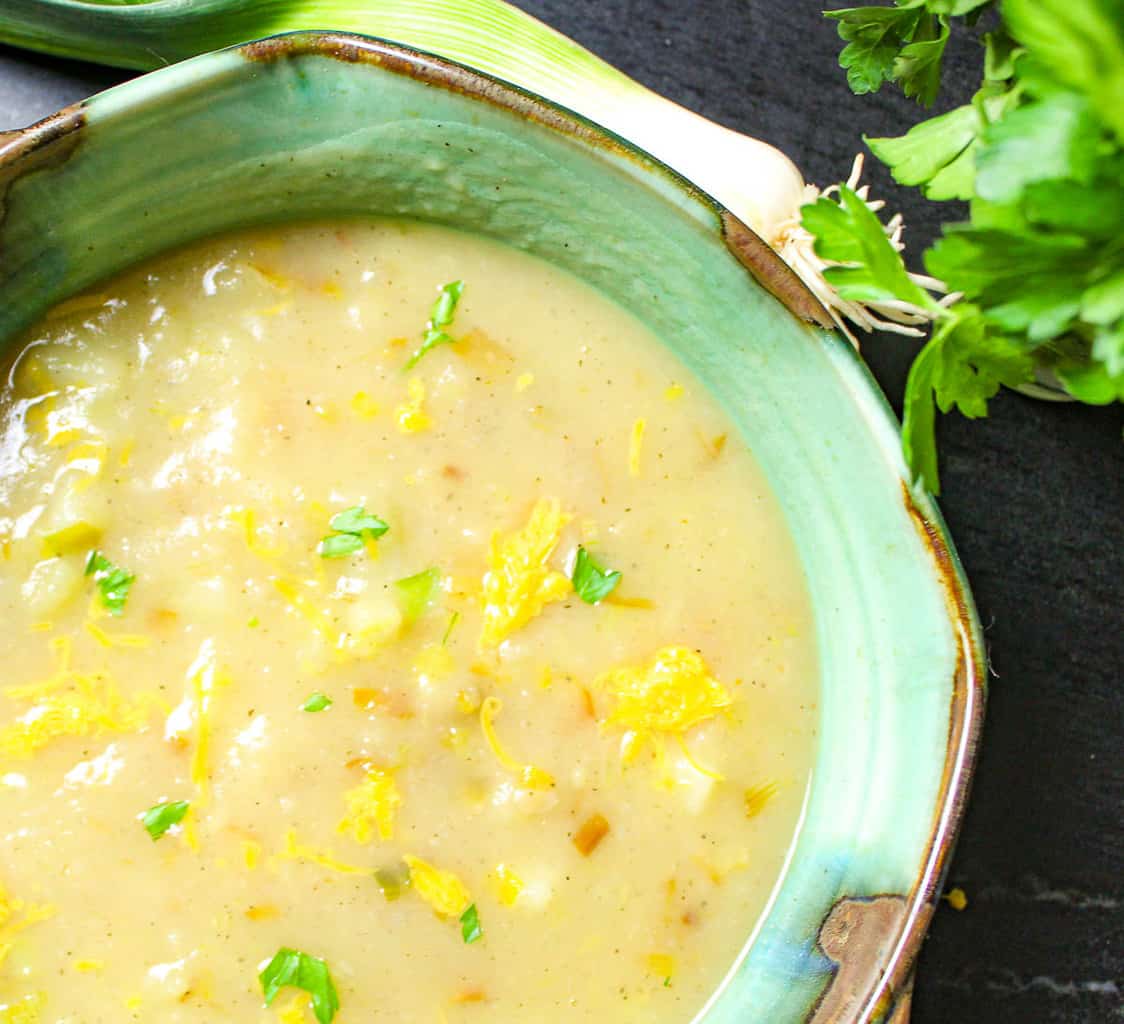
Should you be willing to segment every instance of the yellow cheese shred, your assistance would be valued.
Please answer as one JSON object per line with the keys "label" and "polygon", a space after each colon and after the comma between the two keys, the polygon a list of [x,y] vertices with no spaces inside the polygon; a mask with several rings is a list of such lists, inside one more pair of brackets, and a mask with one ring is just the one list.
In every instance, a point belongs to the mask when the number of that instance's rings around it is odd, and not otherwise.
{"label": "yellow cheese shred", "polygon": [[261,843],[252,839],[243,839],[241,845],[245,867],[249,870],[255,870],[258,866],[260,862],[262,851]]}
{"label": "yellow cheese shred", "polygon": [[242,507],[237,507],[226,513],[228,519],[237,525],[241,526],[246,547],[252,554],[267,560],[276,559],[284,553],[283,548],[279,546],[273,546],[261,540],[256,513],[252,508]]}
{"label": "yellow cheese shred", "polygon": [[416,376],[410,378],[407,383],[407,400],[398,406],[396,412],[396,420],[399,430],[404,433],[417,433],[431,429],[432,421],[424,408],[426,393],[425,385],[421,378]]}
{"label": "yellow cheese shred", "polygon": [[634,478],[640,477],[642,471],[641,458],[644,439],[647,425],[646,419],[641,417],[635,420],[630,433],[629,454],[629,475]]}
{"label": "yellow cheese shred", "polygon": [[405,854],[404,859],[410,870],[410,878],[412,889],[442,917],[459,917],[472,902],[469,892],[459,878],[453,873],[441,870],[419,858]]}
{"label": "yellow cheese shred", "polygon": [[645,663],[635,666],[621,666],[603,673],[594,682],[595,687],[615,699],[615,704],[604,725],[622,727],[638,740],[654,734],[682,734],[726,711],[732,704],[732,697],[719,681],[712,677],[701,655],[686,646],[668,646],[659,650]]}
{"label": "yellow cheese shred", "polygon": [[506,535],[493,534],[490,553],[490,566],[483,578],[482,592],[483,622],[479,645],[483,649],[494,648],[514,632],[539,615],[548,603],[565,599],[572,591],[570,580],[560,572],[550,569],[547,563],[559,543],[561,531],[569,520],[556,499],[543,498],[536,503],[526,524],[520,529]]}
{"label": "yellow cheese shred", "polygon": [[349,864],[338,859],[329,851],[319,850],[300,842],[295,829],[289,829],[286,834],[284,849],[270,858],[271,863],[290,861],[313,864],[339,873],[353,875],[372,875],[372,868]]}
{"label": "yellow cheese shred", "polygon": [[511,906],[515,904],[519,896],[525,887],[523,880],[506,864],[501,863],[496,866],[491,875],[497,897],[504,906]]}
{"label": "yellow cheese shred", "polygon": [[308,1019],[306,1011],[311,1007],[311,1000],[306,992],[296,993],[286,1002],[280,1006],[278,1013],[279,1024],[304,1024]]}
{"label": "yellow cheese shred", "polygon": [[366,421],[373,419],[379,413],[379,405],[364,391],[358,391],[352,397],[349,404],[352,410],[359,419]]}
{"label": "yellow cheese shred", "polygon": [[509,754],[501,744],[495,731],[494,720],[502,709],[502,703],[498,697],[490,696],[483,701],[480,710],[480,722],[487,742],[494,755],[506,769],[518,775],[521,785],[529,789],[547,789],[555,786],[555,780],[548,772],[533,765],[521,763]]}
{"label": "yellow cheese shred", "polygon": [[[62,737],[100,735],[107,732],[128,733],[142,730],[159,703],[154,694],[142,693],[130,701],[122,695],[112,677],[103,671],[86,675],[72,674],[69,689],[49,693],[38,700],[20,717],[0,730],[0,758],[20,759],[30,757],[53,741]],[[39,686],[53,685],[52,680],[48,680]],[[11,688],[25,692],[29,687]]]}
{"label": "yellow cheese shred", "polygon": [[348,814],[338,823],[337,830],[340,834],[349,835],[358,843],[363,844],[370,842],[376,831],[381,841],[393,838],[395,815],[402,801],[392,772],[372,767],[368,772],[363,782],[345,794]]}
{"label": "yellow cheese shred", "polygon": [[44,1001],[41,995],[28,995],[16,1001],[0,1006],[0,1024],[39,1024]]}
{"label": "yellow cheese shred", "polygon": [[30,904],[18,897],[10,895],[4,887],[0,884],[0,965],[3,964],[14,945],[16,937],[27,928],[50,918],[56,913],[55,907],[49,904]]}
{"label": "yellow cheese shred", "polygon": [[97,643],[106,648],[130,648],[134,649],[148,647],[151,642],[148,636],[137,634],[110,633],[101,628],[97,623],[91,619],[84,622],[84,628]]}
{"label": "yellow cheese shred", "polygon": [[206,805],[210,797],[210,768],[209,763],[213,707],[216,691],[230,681],[218,668],[213,643],[208,639],[202,646],[198,657],[188,671],[188,686],[192,703],[195,728],[195,742],[190,765],[190,776],[198,794],[193,806],[198,809]]}

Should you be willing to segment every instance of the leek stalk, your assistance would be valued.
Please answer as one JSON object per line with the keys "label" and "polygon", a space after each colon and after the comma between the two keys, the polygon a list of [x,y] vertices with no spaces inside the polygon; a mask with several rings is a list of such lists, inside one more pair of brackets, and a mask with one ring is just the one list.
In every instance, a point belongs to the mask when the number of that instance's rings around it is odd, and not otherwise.
{"label": "leek stalk", "polygon": [[[828,262],[814,253],[812,236],[801,227],[801,207],[820,196],[789,158],[769,144],[718,125],[650,91],[542,22],[500,0],[138,0],[5,0],[0,11],[0,41],[51,53],[136,69],[150,69],[206,51],[278,33],[299,30],[349,31],[388,39],[443,56],[516,85],[573,110],[654,155],[705,191],[756,231],[796,271],[850,337],[844,318],[868,331],[878,327],[915,335],[927,312],[844,300],[822,276]],[[899,249],[900,219],[886,226],[891,240]]]}

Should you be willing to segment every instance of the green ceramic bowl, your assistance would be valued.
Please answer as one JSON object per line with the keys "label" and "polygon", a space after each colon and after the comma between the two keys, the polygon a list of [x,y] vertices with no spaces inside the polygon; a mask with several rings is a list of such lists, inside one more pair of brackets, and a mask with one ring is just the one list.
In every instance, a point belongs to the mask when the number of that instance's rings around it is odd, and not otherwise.
{"label": "green ceramic bowl", "polygon": [[841,336],[816,324],[824,312],[776,256],[732,216],[653,159],[562,109],[455,64],[367,37],[305,33],[279,37],[191,60],[146,76],[0,139],[0,344],[59,301],[139,260],[205,235],[251,224],[301,218],[361,215],[419,218],[491,236],[572,271],[645,321],[721,402],[763,466],[786,514],[810,585],[821,665],[822,714],[815,771],[800,835],[767,915],[700,1019],[708,1024],[905,1021],[913,964],[936,900],[966,794],[982,715],[985,676],[978,626],[960,569],[933,502],[911,487],[901,456],[897,423],[864,365]]}

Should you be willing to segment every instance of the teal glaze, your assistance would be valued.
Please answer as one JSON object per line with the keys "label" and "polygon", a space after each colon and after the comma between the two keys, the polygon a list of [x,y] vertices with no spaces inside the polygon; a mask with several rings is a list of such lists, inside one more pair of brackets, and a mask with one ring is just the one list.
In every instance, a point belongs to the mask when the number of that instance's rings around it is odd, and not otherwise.
{"label": "teal glaze", "polygon": [[[710,1024],[877,1020],[893,1006],[881,979],[897,994],[905,983],[939,889],[943,864],[960,817],[982,711],[983,689],[978,623],[934,505],[908,486],[896,422],[863,364],[840,336],[801,321],[751,277],[725,244],[717,207],[662,166],[573,116],[456,65],[367,39],[289,35],[267,53],[251,47],[198,57],[113,89],[20,135],[0,136],[0,188],[6,183],[0,231],[0,339],[8,341],[56,302],[137,261],[201,236],[250,224],[322,216],[415,217],[491,236],[559,265],[589,282],[647,323],[722,403],[770,479],[795,538],[813,601],[821,665],[822,712],[816,765],[800,836],[770,911],[737,967],[700,1020]],[[820,943],[820,927],[839,900],[900,896],[900,914],[873,946],[853,940],[833,963]],[[844,969],[853,973],[852,998],[829,986]],[[765,278],[780,274],[779,261],[764,260]]]}

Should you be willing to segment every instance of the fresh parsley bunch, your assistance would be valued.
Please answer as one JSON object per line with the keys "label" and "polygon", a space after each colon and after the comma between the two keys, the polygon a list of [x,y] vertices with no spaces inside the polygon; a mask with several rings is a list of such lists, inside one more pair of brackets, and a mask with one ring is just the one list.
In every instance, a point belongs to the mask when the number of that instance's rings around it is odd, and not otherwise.
{"label": "fresh parsley bunch", "polygon": [[[1124,0],[1003,0],[996,30],[983,35],[983,83],[969,104],[916,125],[902,137],[865,140],[899,183],[919,187],[929,200],[967,200],[970,220],[945,225],[943,235],[923,256],[927,272],[947,285],[952,297],[939,302],[908,273],[875,216],[850,188],[804,208],[803,225],[816,237],[816,253],[835,264],[825,275],[844,297],[862,301],[894,301],[934,316],[934,331],[911,367],[905,395],[903,438],[906,457],[916,476],[934,493],[940,492],[935,439],[935,409],[982,417],[1000,385],[1021,386],[1043,377],[1058,381],[1075,400],[1102,405],[1124,399]],[[886,81],[896,81],[906,93],[929,105],[937,94],[950,17],[964,16],[973,24],[993,0],[900,0],[895,7],[867,6],[827,12],[847,44],[839,58],[855,93],[875,91]]]}

